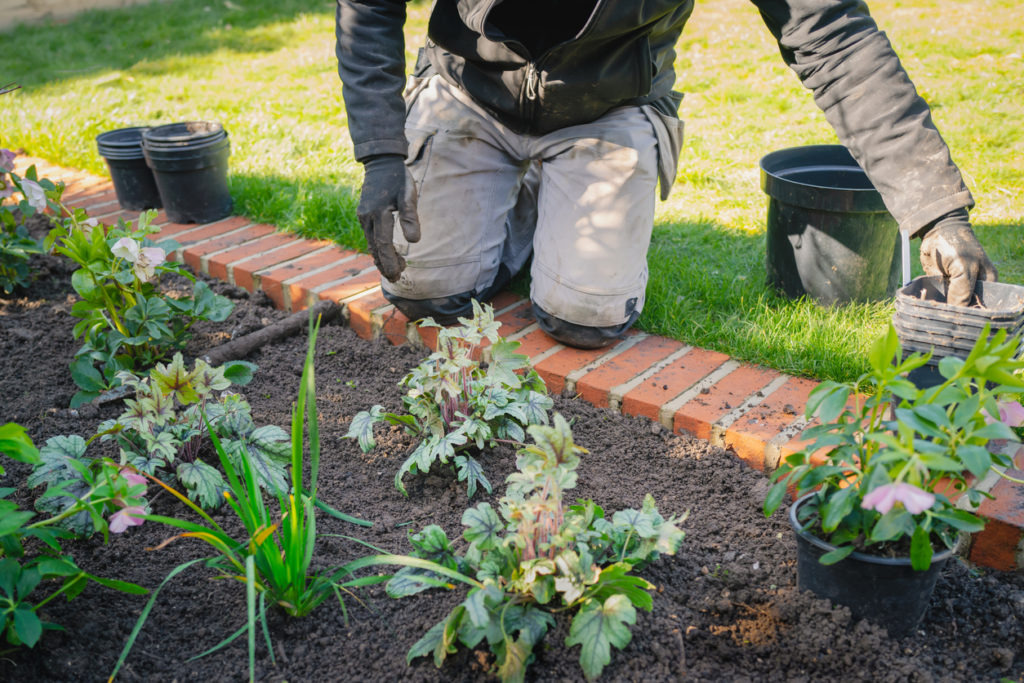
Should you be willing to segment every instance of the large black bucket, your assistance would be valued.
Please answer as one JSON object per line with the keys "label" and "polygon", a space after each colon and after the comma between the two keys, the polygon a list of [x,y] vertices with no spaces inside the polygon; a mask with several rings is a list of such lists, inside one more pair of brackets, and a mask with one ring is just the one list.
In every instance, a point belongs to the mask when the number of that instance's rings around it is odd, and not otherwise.
{"label": "large black bucket", "polygon": [[762,190],[769,196],[766,245],[768,282],[793,299],[806,295],[825,305],[872,301],[892,297],[900,283],[901,255],[898,226],[883,204],[881,197],[846,148],[840,145],[816,145],[779,150],[764,156],[760,161]]}
{"label": "large black bucket", "polygon": [[135,211],[158,208],[162,206],[161,198],[152,172],[146,162],[142,147],[142,136],[147,127],[131,127],[104,132],[97,136],[96,140],[99,153],[107,163],[118,201],[122,208]]}
{"label": "large black bucket", "polygon": [[206,223],[219,220],[231,214],[232,202],[227,183],[228,160],[230,153],[230,143],[226,132],[219,123],[198,121],[163,125],[146,130],[143,135],[143,150],[147,164],[151,168],[162,198],[165,212],[170,220],[179,223]]}

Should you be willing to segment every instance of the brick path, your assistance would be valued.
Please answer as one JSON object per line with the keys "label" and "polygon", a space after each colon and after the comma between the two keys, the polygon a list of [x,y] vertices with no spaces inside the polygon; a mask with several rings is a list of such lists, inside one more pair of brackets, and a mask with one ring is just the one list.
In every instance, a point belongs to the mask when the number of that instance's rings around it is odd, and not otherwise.
{"label": "brick path", "polygon": [[[731,359],[723,354],[687,346],[676,341],[635,331],[610,348],[583,351],[558,344],[539,330],[526,299],[505,291],[492,302],[504,336],[521,342],[520,352],[527,354],[552,393],[574,392],[593,404],[630,415],[645,416],[678,433],[684,431],[728,449],[752,467],[770,472],[784,456],[801,448],[800,434],[807,423],[803,416],[806,398],[816,383]],[[393,344],[411,343],[433,348],[437,331],[416,326],[384,299],[371,257],[326,242],[299,238],[238,216],[203,225],[171,223],[162,210],[153,223],[161,229],[152,239],[174,238],[181,246],[172,256],[196,270],[250,290],[264,290],[279,308],[290,311],[303,310],[319,299],[331,299],[341,304],[344,319],[362,339],[385,338]],[[996,497],[983,503],[979,513],[987,519],[986,529],[972,540],[969,560],[999,570],[1024,569],[1024,486],[1014,486],[994,475],[981,485]],[[84,209],[101,221],[136,220],[138,213],[119,209],[110,180],[24,156],[17,158],[18,173],[35,163],[41,177],[65,181],[64,203]],[[1024,446],[1016,454],[1024,457]]]}

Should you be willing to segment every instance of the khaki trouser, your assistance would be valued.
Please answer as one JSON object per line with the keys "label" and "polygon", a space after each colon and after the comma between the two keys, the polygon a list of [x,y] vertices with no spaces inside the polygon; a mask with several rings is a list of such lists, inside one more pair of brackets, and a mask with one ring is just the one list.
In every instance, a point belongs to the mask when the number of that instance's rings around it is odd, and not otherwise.
{"label": "khaki trouser", "polygon": [[663,196],[674,177],[682,124],[647,107],[629,106],[614,109],[595,121],[539,136],[518,134],[502,124],[466,95],[436,75],[412,88],[407,96],[406,136],[410,144],[407,164],[416,185],[422,239],[409,245],[397,229],[394,244],[408,263],[398,282],[381,281],[386,292],[408,299],[423,300],[484,291],[494,280],[502,264],[512,273],[519,271],[533,252],[531,298],[544,312],[571,323],[592,327],[613,326],[633,321],[643,306],[647,274],[646,255],[652,233],[655,190],[659,175],[659,145],[671,155],[671,175],[666,179],[666,159],[662,158]]}

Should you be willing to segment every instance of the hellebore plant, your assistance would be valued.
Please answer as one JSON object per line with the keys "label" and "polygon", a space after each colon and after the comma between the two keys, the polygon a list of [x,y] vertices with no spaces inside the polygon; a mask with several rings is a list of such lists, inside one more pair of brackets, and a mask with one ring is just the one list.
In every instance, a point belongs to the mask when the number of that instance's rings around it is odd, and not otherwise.
{"label": "hellebore plant", "polygon": [[[202,450],[208,447],[204,415],[236,463],[243,451],[250,457],[260,485],[272,491],[285,490],[288,436],[281,428],[271,425],[257,428],[252,420],[248,403],[238,395],[224,392],[233,383],[243,385],[251,380],[254,365],[237,360],[215,368],[198,359],[192,370],[186,370],[180,354],[176,354],[170,364],[158,364],[144,379],[124,370],[117,378],[135,392],[134,399],[125,399],[126,410],[118,418],[101,423],[96,434],[87,441],[77,435],[51,437],[42,451],[42,460],[29,477],[30,487],[44,483],[64,486],[71,495],[45,497],[38,503],[56,515],[75,503],[75,493],[87,487],[82,475],[98,460],[86,454],[93,440],[114,441],[120,451],[120,466],[128,472],[169,477],[183,485],[191,499],[208,509],[220,506],[227,486],[222,473],[203,459]],[[65,527],[79,535],[90,535],[93,530],[93,521],[88,515],[80,514],[66,520]],[[111,523],[118,528],[140,523],[132,506],[126,506]]]}
{"label": "hellebore plant", "polygon": [[[82,592],[90,579],[108,588],[143,595],[147,590],[134,584],[95,576],[77,567],[71,557],[62,551],[61,540],[71,535],[60,526],[64,520],[83,514],[105,535],[122,531],[122,524],[141,524],[137,515],[145,511],[145,483],[140,483],[137,475],[125,471],[107,460],[92,468],[83,467],[81,478],[85,486],[72,492],[65,486],[50,486],[40,499],[40,508],[56,497],[72,496],[73,503],[51,517],[34,520],[35,514],[6,499],[16,489],[8,488],[0,489],[0,631],[10,645],[34,647],[45,630],[60,630],[60,626],[42,621],[36,612],[61,594],[69,601]],[[22,426],[12,423],[0,426],[0,452],[17,461],[37,465],[41,463],[45,453],[36,449]],[[105,516],[113,511],[108,528]],[[0,465],[0,476],[5,473]]]}
{"label": "hellebore plant", "polygon": [[[242,537],[234,536],[186,496],[158,480],[153,480],[186,505],[201,519],[203,523],[157,515],[147,516],[145,520],[163,523],[181,530],[180,534],[162,543],[158,548],[180,538],[196,538],[208,544],[217,552],[215,556],[185,563],[172,570],[160,587],[182,570],[200,561],[217,570],[221,577],[237,580],[247,587],[247,622],[243,627],[216,646],[194,658],[200,657],[220,649],[244,633],[248,634],[250,680],[254,680],[256,623],[259,619],[272,662],[274,655],[266,620],[267,601],[294,617],[304,617],[330,597],[335,597],[344,611],[343,593],[354,587],[383,582],[387,577],[372,576],[356,580],[347,566],[316,571],[312,569],[316,532],[317,485],[320,457],[320,446],[313,359],[319,323],[314,326],[311,318],[308,347],[297,402],[293,408],[290,445],[291,485],[275,492],[276,510],[264,502],[260,475],[249,452],[244,449],[235,457],[229,454],[207,419],[207,428],[228,482],[222,497],[245,529]],[[159,586],[140,616],[111,676],[111,681],[125,660],[158,595]],[[305,430],[308,423],[309,461],[304,460]],[[303,480],[307,464],[310,475],[309,482]]]}
{"label": "hellebore plant", "polygon": [[1017,419],[1009,397],[1024,395],[1024,358],[1017,357],[1021,341],[1000,330],[990,336],[987,326],[966,358],[945,357],[937,364],[944,381],[930,388],[918,388],[904,376],[929,361],[930,355],[915,354],[903,359],[895,329],[890,325],[888,332],[873,343],[869,354],[870,370],[853,383],[824,382],[811,392],[806,409],[807,418],[817,415],[822,423],[803,432],[811,442],[803,451],[790,455],[772,476],[775,482],[763,504],[766,516],[776,511],[791,486],[799,497],[814,491],[813,497],[798,510],[805,529],[837,547],[820,558],[826,564],[838,562],[855,550],[872,554],[905,553],[907,541],[913,569],[924,570],[930,566],[934,547],[954,547],[958,533],[981,531],[984,521],[949,497],[957,493],[975,508],[988,495],[973,486],[991,472],[1020,483],[1004,472],[1015,465],[1009,455],[986,447],[993,440],[1021,441],[1010,420]]}
{"label": "hellebore plant", "polygon": [[[27,285],[30,280],[29,259],[32,254],[43,253],[42,245],[30,237],[24,221],[36,213],[56,208],[64,188],[63,184],[55,184],[50,180],[38,178],[35,166],[30,167],[23,178],[14,173],[14,153],[6,149],[0,149],[0,289],[9,294],[16,288]],[[19,200],[15,193],[21,194]]]}
{"label": "hellebore plant", "polygon": [[[409,388],[402,401],[408,414],[387,413],[379,404],[354,416],[346,437],[356,439],[365,454],[376,446],[372,427],[382,420],[403,427],[407,433],[422,439],[400,468],[395,478],[396,489],[406,494],[402,479],[407,474],[426,473],[436,460],[446,464],[453,460],[458,473],[458,481],[467,481],[467,495],[472,498],[479,484],[489,493],[492,489],[480,462],[469,453],[471,449],[493,448],[498,440],[521,442],[525,439],[524,427],[548,423],[548,413],[553,405],[542,379],[530,365],[527,356],[515,352],[520,342],[505,340],[498,336],[499,322],[495,321],[493,308],[473,300],[474,318],[459,318],[460,325],[438,330],[437,350],[401,380],[400,385]],[[441,327],[428,317],[420,326]],[[485,340],[491,344],[485,351],[481,348]]]}
{"label": "hellebore plant", "polygon": [[[206,283],[199,281],[181,265],[167,259],[167,253],[178,246],[172,240],[153,245],[147,236],[159,230],[150,224],[156,212],[141,213],[136,228],[121,219],[116,226],[107,226],[87,217],[84,211],[60,206],[63,218],[60,226],[53,228],[47,238],[47,248],[56,245],[55,251],[68,257],[80,267],[72,274],[72,285],[81,298],[72,308],[72,315],[81,319],[74,327],[74,335],[84,341],[71,364],[72,378],[80,389],[71,400],[72,407],[76,407],[98,396],[102,391],[118,385],[117,373],[121,371],[143,371],[183,346],[189,337],[192,325],[199,320],[224,321],[233,309],[232,301],[213,292]],[[161,273],[175,273],[193,281],[193,296],[176,298],[161,293],[156,287]]]}
{"label": "hellebore plant", "polygon": [[563,493],[576,486],[580,455],[588,451],[574,444],[568,423],[557,413],[552,427],[536,425],[527,428],[535,443],[519,451],[516,472],[508,477],[507,491],[496,512],[488,502],[466,510],[462,519],[463,537],[469,547],[459,556],[441,528],[432,524],[410,538],[414,551],[411,556],[377,555],[349,564],[349,569],[376,564],[404,565],[386,585],[391,597],[408,596],[434,586],[451,587],[445,580],[452,579],[471,586],[466,598],[409,650],[407,661],[431,654],[438,668],[459,643],[473,649],[485,641],[496,658],[493,672],[504,681],[522,681],[536,646],[555,623],[553,613],[574,611],[566,644],[581,646],[580,662],[587,679],[597,678],[610,660],[612,646],[622,649],[632,640],[629,626],[635,623],[637,608],[652,610],[651,583],[629,573],[666,554],[675,554],[684,538],[675,518],[663,519],[650,495],[646,496],[642,508],[618,511],[609,518],[592,500],[566,506]]}

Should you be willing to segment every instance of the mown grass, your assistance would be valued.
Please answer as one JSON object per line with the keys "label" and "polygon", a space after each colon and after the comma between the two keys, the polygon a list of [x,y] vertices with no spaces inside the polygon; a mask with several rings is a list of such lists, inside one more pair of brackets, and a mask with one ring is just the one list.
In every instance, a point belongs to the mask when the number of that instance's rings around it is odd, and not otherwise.
{"label": "mown grass", "polygon": [[[24,88],[0,99],[0,145],[19,148],[60,163],[106,174],[93,140],[99,132],[124,126],[197,119],[222,121],[232,137],[231,187],[239,212],[301,234],[331,238],[352,249],[366,246],[354,217],[361,171],[352,158],[334,53],[333,2],[288,0],[179,0],[115,11],[88,13],[64,24],[25,27],[0,35],[6,49],[0,81],[17,80]],[[793,74],[787,70],[752,4],[743,0],[699,4],[677,49],[677,87],[687,93],[680,112],[687,123],[687,135],[673,196],[659,205],[649,262],[651,274],[646,307],[639,324],[643,329],[798,375],[846,380],[865,369],[864,351],[893,313],[889,303],[828,308],[780,297],[764,285],[765,198],[759,187],[758,160],[767,152],[789,146],[835,142],[835,136]],[[947,0],[876,1],[873,12],[893,43],[920,92],[932,103],[934,117],[978,201],[971,217],[1003,280],[1024,285],[1024,123],[1019,115],[1019,94],[1024,91],[1024,24],[1017,0],[952,3]],[[407,39],[409,61],[424,37],[427,3],[411,3]]]}

